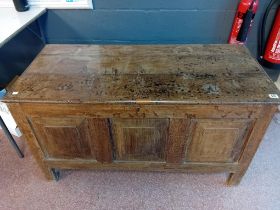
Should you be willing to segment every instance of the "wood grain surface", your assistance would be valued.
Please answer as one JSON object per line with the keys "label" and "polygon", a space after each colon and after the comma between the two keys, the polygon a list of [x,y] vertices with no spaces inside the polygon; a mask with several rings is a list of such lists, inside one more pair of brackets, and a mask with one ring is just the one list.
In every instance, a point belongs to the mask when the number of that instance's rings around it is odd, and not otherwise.
{"label": "wood grain surface", "polygon": [[[143,45],[139,46],[127,45],[47,45],[20,78],[13,84],[4,101],[9,102],[26,102],[69,103],[172,103],[203,104],[216,103],[220,104],[233,103],[279,103],[280,99],[270,99],[268,94],[280,94],[278,90],[255,60],[250,55],[248,51],[244,46],[223,45]],[[19,94],[11,94],[16,91]]]}

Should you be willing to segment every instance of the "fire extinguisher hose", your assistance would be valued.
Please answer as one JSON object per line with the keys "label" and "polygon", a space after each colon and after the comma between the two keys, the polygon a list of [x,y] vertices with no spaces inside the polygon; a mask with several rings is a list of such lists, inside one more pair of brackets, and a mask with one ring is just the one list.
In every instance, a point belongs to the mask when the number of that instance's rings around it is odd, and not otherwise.
{"label": "fire extinguisher hose", "polygon": [[279,6],[280,4],[280,0],[271,0],[266,9],[261,22],[260,27],[258,39],[259,44],[258,45],[258,59],[262,64],[262,58],[265,48],[265,37],[267,18],[273,6],[274,6],[277,2]]}
{"label": "fire extinguisher hose", "polygon": [[253,0],[251,4],[244,17],[243,22],[241,26],[240,30],[237,37],[237,41],[244,42],[246,41],[250,27],[252,20],[254,17],[254,13],[253,8],[254,4],[256,1],[257,0]]}

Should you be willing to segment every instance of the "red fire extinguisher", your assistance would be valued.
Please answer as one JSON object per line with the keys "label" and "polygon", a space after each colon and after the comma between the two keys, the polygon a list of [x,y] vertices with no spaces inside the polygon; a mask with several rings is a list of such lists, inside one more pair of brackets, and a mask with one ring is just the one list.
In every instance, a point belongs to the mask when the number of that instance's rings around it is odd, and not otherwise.
{"label": "red fire extinguisher", "polygon": [[[280,69],[280,1],[278,0],[272,0],[268,6],[264,15],[260,34],[260,51],[261,49],[260,56],[261,64],[271,68]],[[266,22],[268,16],[271,9],[275,3],[278,3],[278,7],[274,20],[273,25],[267,40],[265,48],[264,46],[263,46],[265,34]]]}
{"label": "red fire extinguisher", "polygon": [[255,15],[259,4],[259,0],[241,0],[238,7],[233,24],[231,33],[228,42],[231,44],[242,44],[246,41],[249,30],[251,28],[253,21]]}

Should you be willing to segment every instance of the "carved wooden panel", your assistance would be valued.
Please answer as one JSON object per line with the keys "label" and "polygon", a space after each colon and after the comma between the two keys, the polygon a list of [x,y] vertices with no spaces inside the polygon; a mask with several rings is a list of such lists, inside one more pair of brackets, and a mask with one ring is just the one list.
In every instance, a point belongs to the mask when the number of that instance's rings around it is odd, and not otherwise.
{"label": "carved wooden panel", "polygon": [[113,119],[112,122],[114,140],[116,156],[116,160],[129,161],[165,161],[165,149],[168,136],[168,126],[169,122],[168,119]]}
{"label": "carved wooden panel", "polygon": [[105,148],[110,151],[109,138],[109,131],[108,124],[106,119],[98,119],[72,118],[42,118],[37,117],[30,119],[30,123],[36,136],[38,141],[42,148],[47,158],[75,158],[96,159],[99,161],[106,162],[110,161],[111,157],[111,150],[109,153]]}
{"label": "carved wooden panel", "polygon": [[232,162],[236,161],[241,150],[241,148],[245,140],[246,131],[250,124],[248,120],[228,119],[198,119],[193,121],[193,136],[189,145],[186,152],[186,161],[201,162]]}

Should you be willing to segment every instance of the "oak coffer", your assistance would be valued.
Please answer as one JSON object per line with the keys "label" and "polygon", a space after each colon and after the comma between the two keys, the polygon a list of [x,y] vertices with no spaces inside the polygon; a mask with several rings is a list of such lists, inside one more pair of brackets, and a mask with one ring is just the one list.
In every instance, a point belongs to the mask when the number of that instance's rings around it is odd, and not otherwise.
{"label": "oak coffer", "polygon": [[47,45],[28,68],[10,87],[4,99],[23,133],[37,162],[43,171],[47,179],[58,179],[58,169],[79,169],[83,168],[170,171],[229,172],[228,185],[238,184],[246,171],[280,102],[280,93],[258,63],[252,58],[245,46],[226,45],[92,45]]}

